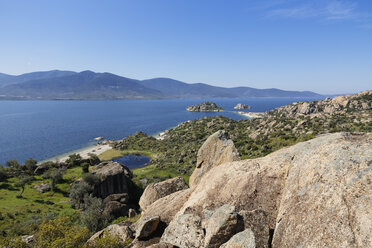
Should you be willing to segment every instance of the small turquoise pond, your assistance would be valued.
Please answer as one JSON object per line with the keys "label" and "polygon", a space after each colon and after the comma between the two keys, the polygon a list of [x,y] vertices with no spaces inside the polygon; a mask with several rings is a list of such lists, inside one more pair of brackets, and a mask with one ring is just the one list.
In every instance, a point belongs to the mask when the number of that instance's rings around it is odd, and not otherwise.
{"label": "small turquoise pond", "polygon": [[133,154],[129,155],[126,155],[122,157],[112,160],[126,166],[131,169],[139,168],[145,166],[146,164],[150,162],[150,158],[142,155],[138,155]]}

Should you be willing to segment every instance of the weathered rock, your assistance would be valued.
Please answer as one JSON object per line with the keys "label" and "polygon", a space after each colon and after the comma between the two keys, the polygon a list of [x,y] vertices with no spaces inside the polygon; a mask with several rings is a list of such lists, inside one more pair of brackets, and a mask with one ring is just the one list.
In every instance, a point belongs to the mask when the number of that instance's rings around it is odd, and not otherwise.
{"label": "weathered rock", "polygon": [[269,240],[270,242],[270,237],[269,220],[267,215],[264,211],[256,209],[257,210],[249,211],[243,210],[238,213],[242,217],[244,225],[244,229],[249,229],[253,231],[255,239],[256,245],[257,247],[264,248],[268,248]]}
{"label": "weathered rock", "polygon": [[51,190],[51,188],[49,184],[47,183],[42,183],[34,186],[35,190],[40,191],[38,192],[43,193]]}
{"label": "weathered rock", "polygon": [[149,248],[171,248],[175,247],[173,245],[168,243],[160,242],[161,243],[154,244],[150,246],[147,247]]}
{"label": "weathered rock", "polygon": [[182,177],[178,177],[157,183],[153,183],[147,186],[140,199],[139,204],[142,210],[146,210],[147,207],[157,200],[173,193],[180,190],[187,189],[188,187],[185,181]]}
{"label": "weathered rock", "polygon": [[167,224],[169,224],[173,218],[187,200],[189,196],[191,193],[191,189],[188,189],[184,190],[178,191],[167,196],[159,199],[149,206],[148,206],[146,210],[142,212],[141,219],[146,217],[153,216],[160,216],[161,221]]}
{"label": "weathered rock", "polygon": [[116,218],[122,216],[128,216],[129,206],[116,201],[110,201],[105,203],[103,214],[107,216],[111,216],[111,218]]}
{"label": "weathered rock", "polygon": [[241,103],[237,104],[234,108],[235,109],[241,110],[245,109],[249,109],[252,108],[248,105],[246,104],[242,104]]}
{"label": "weathered rock", "polygon": [[30,244],[34,242],[34,235],[24,235],[22,236],[21,237],[21,241],[27,244]]}
{"label": "weathered rock", "polygon": [[195,187],[198,183],[204,174],[208,172],[210,169],[223,163],[229,162],[236,161],[240,160],[238,151],[236,149],[233,142],[229,139],[227,134],[224,130],[220,130],[210,136],[201,147],[198,152],[197,156],[197,160],[196,167],[189,180],[190,187]]}
{"label": "weathered rock", "polygon": [[[256,248],[255,242],[255,238],[254,234],[251,229],[247,229],[243,231],[236,234],[227,242],[221,246],[219,247],[222,248]],[[261,246],[256,246],[259,247]]]}
{"label": "weathered rock", "polygon": [[[154,237],[156,238],[147,239],[149,240],[144,240],[134,239],[131,243],[129,247],[132,248],[145,248],[152,247],[152,245],[155,245],[159,244],[160,238],[158,237]],[[154,246],[156,247],[158,246]]]}
{"label": "weathered rock", "polygon": [[94,167],[92,173],[98,176],[100,180],[99,184],[95,186],[94,193],[97,197],[105,198],[110,195],[114,194],[123,193],[128,193],[130,188],[132,185],[132,180],[131,182],[132,175],[131,171],[127,168],[115,162],[103,162],[98,165]]}
{"label": "weathered rock", "polygon": [[221,245],[227,241],[236,233],[243,230],[243,223],[238,223],[238,215],[236,211],[234,206],[224,205],[214,211],[212,215],[207,217],[205,228],[206,232],[205,239],[205,243],[204,247],[211,248],[217,248]]}
{"label": "weathered rock", "polygon": [[[372,133],[354,134],[338,133],[323,135],[315,139],[282,149],[262,158],[226,163],[213,167],[202,177],[200,181],[192,190],[191,194],[176,216],[191,213],[200,217],[204,216],[204,209],[215,209],[225,204],[235,206],[237,212],[259,210],[267,215],[262,222],[271,230],[275,229],[273,247],[297,247],[302,245],[308,247],[319,247],[323,245],[330,247],[367,247],[372,246],[372,216],[370,210],[372,206],[371,176]],[[267,236],[261,235],[256,239],[263,243]],[[185,243],[185,238],[177,231],[180,240]],[[176,245],[175,241],[168,242]]]}
{"label": "weathered rock", "polygon": [[113,224],[100,231],[95,233],[87,242],[90,244],[94,244],[95,240],[99,238],[105,237],[107,235],[113,236],[117,236],[119,237],[121,242],[125,242],[127,239],[132,238],[133,234],[131,230],[128,226],[124,225],[117,224]]}
{"label": "weathered rock", "polygon": [[161,238],[161,242],[163,242],[171,244],[181,248],[198,248],[203,246],[204,242],[204,233],[203,229],[201,225],[201,217],[191,214],[181,214],[176,217],[168,226],[165,230]]}
{"label": "weathered rock", "polygon": [[313,247],[372,247],[372,161],[371,157],[372,151],[372,134],[337,134],[327,135],[291,148],[294,152],[295,156],[288,171],[280,203],[272,247],[296,247],[300,246]]}
{"label": "weathered rock", "polygon": [[136,232],[135,237],[138,239],[146,238],[150,236],[151,234],[155,232],[157,228],[160,221],[160,217],[158,216],[151,216],[153,217],[149,217],[141,218],[136,225]]}

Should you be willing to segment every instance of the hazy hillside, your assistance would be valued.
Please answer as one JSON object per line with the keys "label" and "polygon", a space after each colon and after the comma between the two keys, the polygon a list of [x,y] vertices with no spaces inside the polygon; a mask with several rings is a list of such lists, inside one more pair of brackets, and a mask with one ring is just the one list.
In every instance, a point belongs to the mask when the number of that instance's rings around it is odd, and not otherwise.
{"label": "hazy hillside", "polygon": [[37,72],[24,74],[17,76],[13,76],[5,74],[0,74],[0,99],[153,99],[176,98],[207,98],[224,97],[233,98],[256,97],[319,97],[322,95],[312,92],[287,91],[278,89],[258,89],[247,87],[224,88],[201,83],[191,84],[168,78],[155,78],[142,81],[123,77],[109,73],[97,73],[90,71],[84,71],[79,73],[68,71],[55,71]]}
{"label": "hazy hillside", "polygon": [[53,71],[44,71],[27,73],[16,76],[12,75],[4,74],[0,73],[0,87],[12,84],[22,83],[27,81],[41,79],[53,78],[71,75],[77,74],[75,73],[77,72],[69,71],[51,70]]}
{"label": "hazy hillside", "polygon": [[162,98],[162,93],[158,91],[144,87],[135,80],[122,77],[108,73],[96,73],[89,71],[85,71],[71,75],[54,78],[49,78],[33,80],[18,84],[9,85],[0,89],[0,95],[5,95],[11,97],[34,99],[127,99],[158,98]]}

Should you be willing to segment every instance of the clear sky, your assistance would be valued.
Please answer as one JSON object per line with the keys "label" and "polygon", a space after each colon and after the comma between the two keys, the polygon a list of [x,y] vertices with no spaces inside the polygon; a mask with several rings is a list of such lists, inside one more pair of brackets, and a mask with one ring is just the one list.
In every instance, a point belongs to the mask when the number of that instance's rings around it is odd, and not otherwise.
{"label": "clear sky", "polygon": [[350,93],[372,88],[372,0],[351,1],[343,0],[239,0],[98,0],[0,0],[0,73],[17,74],[34,71],[57,69],[79,71],[90,69],[99,72],[110,72],[131,78],[144,79],[155,77],[168,77],[191,83],[201,82],[225,87],[246,86],[261,88],[278,88],[292,90],[310,90],[322,93]]}

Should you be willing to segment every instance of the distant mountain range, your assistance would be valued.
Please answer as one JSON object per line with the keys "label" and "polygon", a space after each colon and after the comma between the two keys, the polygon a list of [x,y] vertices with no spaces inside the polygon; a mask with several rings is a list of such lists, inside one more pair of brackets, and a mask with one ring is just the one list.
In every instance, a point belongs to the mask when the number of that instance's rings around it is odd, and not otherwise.
{"label": "distant mountain range", "polygon": [[224,88],[201,83],[190,84],[168,78],[157,78],[145,80],[137,80],[124,77],[109,73],[97,73],[90,71],[83,71],[79,73],[71,71],[66,71],[52,70],[54,71],[34,72],[15,76],[0,73],[0,99],[20,99],[24,100],[31,99],[98,99],[159,99],[182,98],[212,98],[221,97],[236,98],[259,97],[322,97],[322,95],[309,91],[288,91],[277,89],[260,89],[245,87]]}

